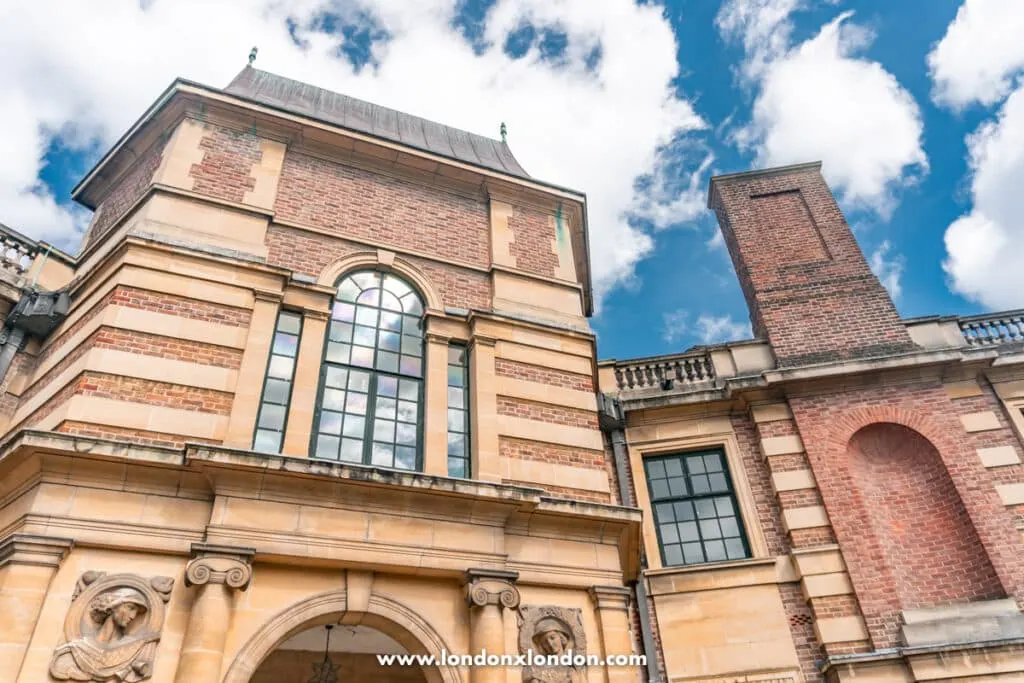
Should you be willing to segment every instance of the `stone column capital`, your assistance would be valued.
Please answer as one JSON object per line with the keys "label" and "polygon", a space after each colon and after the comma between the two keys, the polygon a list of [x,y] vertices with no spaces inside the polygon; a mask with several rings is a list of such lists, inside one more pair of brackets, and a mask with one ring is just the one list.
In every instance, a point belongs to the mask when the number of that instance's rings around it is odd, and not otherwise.
{"label": "stone column capital", "polygon": [[474,347],[489,348],[494,348],[497,342],[497,338],[475,333],[473,333],[469,341],[468,347],[472,350]]}
{"label": "stone column capital", "polygon": [[73,547],[74,541],[70,539],[29,534],[14,533],[0,541],[0,568],[10,564],[22,564],[57,568]]}
{"label": "stone column capital", "polygon": [[628,611],[628,607],[630,602],[631,592],[628,588],[619,586],[592,586],[588,591],[592,601],[598,610],[611,610]]}
{"label": "stone column capital", "polygon": [[466,596],[467,602],[471,607],[484,607],[488,605],[496,605],[500,608],[514,609],[520,605],[520,594],[514,583],[518,578],[518,572],[501,570],[485,569],[470,569],[465,573],[464,582],[467,592]]}
{"label": "stone column capital", "polygon": [[192,546],[192,558],[186,566],[185,579],[186,586],[197,586],[209,584],[222,584],[233,589],[246,590],[251,579],[252,571],[251,563],[255,552],[254,548],[214,545],[195,542]]}

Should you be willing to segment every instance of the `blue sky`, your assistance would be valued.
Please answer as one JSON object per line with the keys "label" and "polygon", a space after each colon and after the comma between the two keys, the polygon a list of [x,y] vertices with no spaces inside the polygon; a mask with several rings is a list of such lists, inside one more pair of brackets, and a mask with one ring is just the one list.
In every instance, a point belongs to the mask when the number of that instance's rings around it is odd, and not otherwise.
{"label": "blue sky", "polygon": [[[261,46],[256,66],[495,137],[499,120],[508,122],[511,148],[533,175],[587,192],[601,309],[593,321],[601,356],[622,358],[666,353],[749,335],[747,310],[712,216],[703,206],[709,176],[780,163],[821,160],[862,247],[906,316],[961,314],[1024,306],[1024,278],[1012,264],[1024,262],[1024,198],[1003,199],[1024,175],[1024,128],[1024,51],[1016,47],[1024,21],[1024,3],[1014,0],[673,0],[635,4],[630,0],[420,0],[306,0],[288,5],[261,0],[216,3],[122,0],[118,11],[101,20],[82,9],[61,12],[68,27],[90,25],[91,43],[58,42],[52,35],[65,35],[41,2],[16,10],[19,32],[0,36],[26,57],[0,68],[0,90],[13,94],[13,114],[0,114],[0,143],[21,163],[0,167],[0,221],[73,250],[89,215],[69,205],[69,189],[175,75],[223,86],[243,63],[251,43]],[[115,36],[132,36],[139,45],[103,54]],[[201,10],[215,15],[205,28],[190,20]],[[233,31],[217,43],[216,25],[230,21]]]}

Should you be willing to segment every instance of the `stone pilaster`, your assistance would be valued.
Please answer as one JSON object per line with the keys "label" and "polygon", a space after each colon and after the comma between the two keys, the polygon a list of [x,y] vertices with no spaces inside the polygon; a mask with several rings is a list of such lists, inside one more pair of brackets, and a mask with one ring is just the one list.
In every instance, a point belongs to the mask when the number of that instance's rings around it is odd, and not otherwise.
{"label": "stone pilaster", "polygon": [[[628,611],[631,593],[629,589],[621,586],[593,586],[588,590],[597,614],[603,652],[606,661],[612,656],[628,656],[633,654],[632,639],[629,628],[629,616]],[[633,666],[607,666],[606,670],[608,683],[632,683],[636,680],[638,667]]]}
{"label": "stone pilaster", "polygon": [[0,681],[16,681],[42,609],[52,579],[60,565],[73,546],[73,540],[24,534],[12,534],[0,542],[0,615],[4,615],[0,620]]}
{"label": "stone pilaster", "polygon": [[[519,572],[485,569],[469,569],[465,577],[467,602],[470,608],[470,655],[475,656],[481,653],[500,656],[505,654],[505,637],[502,610],[518,608],[521,596],[514,584]],[[475,667],[470,670],[471,683],[504,683],[506,679],[505,667]]]}
{"label": "stone pilaster", "polygon": [[192,544],[193,557],[186,567],[185,582],[188,587],[197,587],[183,644],[176,676],[175,683],[216,683],[219,679],[225,641],[233,612],[232,593],[237,590],[244,590],[248,587],[252,573],[251,564],[255,549],[201,544]]}
{"label": "stone pilaster", "polygon": [[495,362],[496,340],[474,334],[469,347],[470,356],[471,470],[474,479],[493,482],[500,482],[502,478],[499,450]]}
{"label": "stone pilaster", "polygon": [[426,474],[442,476],[448,476],[447,455],[447,408],[448,337],[427,331],[426,337],[425,407],[424,452],[423,470]]}

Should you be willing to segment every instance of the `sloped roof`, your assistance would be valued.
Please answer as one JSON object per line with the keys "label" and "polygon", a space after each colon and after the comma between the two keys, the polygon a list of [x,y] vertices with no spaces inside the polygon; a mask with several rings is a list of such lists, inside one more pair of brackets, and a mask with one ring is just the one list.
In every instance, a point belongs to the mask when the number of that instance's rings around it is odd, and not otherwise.
{"label": "sloped roof", "polygon": [[228,94],[388,140],[502,173],[525,179],[531,178],[514,157],[506,143],[481,136],[287,78],[246,66],[223,91]]}

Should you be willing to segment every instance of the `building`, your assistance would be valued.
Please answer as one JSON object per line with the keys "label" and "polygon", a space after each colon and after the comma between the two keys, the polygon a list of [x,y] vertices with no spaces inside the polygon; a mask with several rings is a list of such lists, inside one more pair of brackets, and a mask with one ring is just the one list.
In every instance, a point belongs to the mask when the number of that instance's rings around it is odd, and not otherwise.
{"label": "building", "polygon": [[[96,214],[75,257],[3,228],[0,490],[0,681],[152,681],[156,683],[605,681],[609,682],[1018,681],[1024,674],[1024,545],[1024,318],[1021,311],[975,317],[902,320],[867,264],[815,164],[713,178],[709,193],[751,309],[756,339],[654,358],[599,361],[587,319],[592,311],[584,194],[532,179],[501,143],[256,70],[249,66],[225,90],[177,80],[82,181],[72,196]],[[607,658],[646,655],[646,665],[467,667],[448,656],[565,652]],[[435,656],[428,666],[384,666],[380,654]]]}

